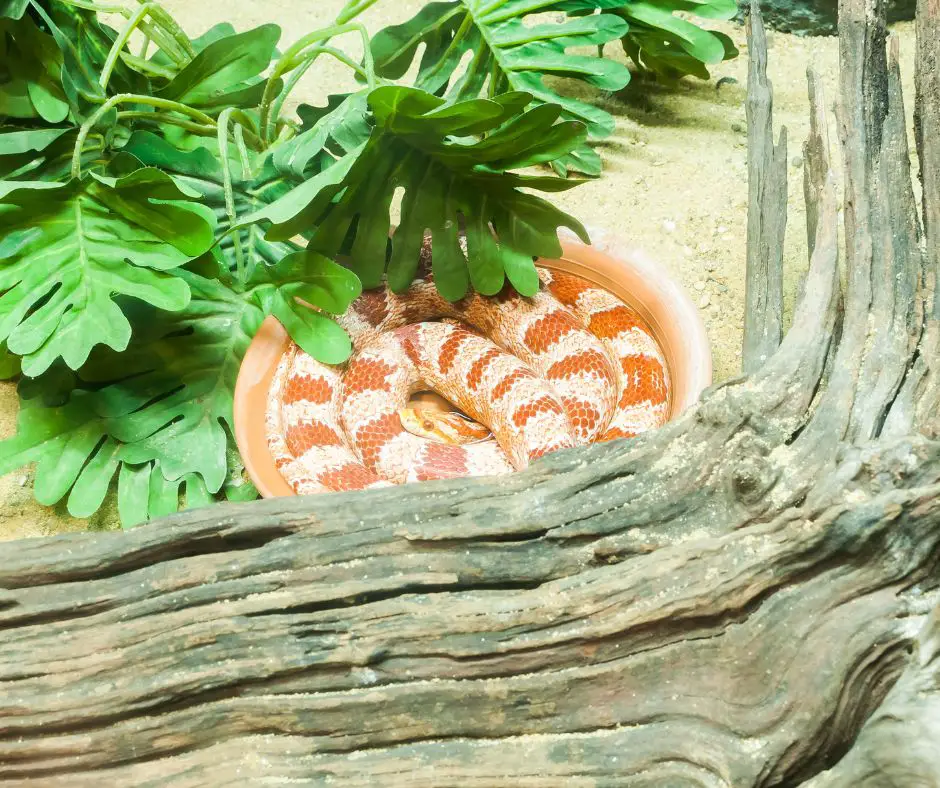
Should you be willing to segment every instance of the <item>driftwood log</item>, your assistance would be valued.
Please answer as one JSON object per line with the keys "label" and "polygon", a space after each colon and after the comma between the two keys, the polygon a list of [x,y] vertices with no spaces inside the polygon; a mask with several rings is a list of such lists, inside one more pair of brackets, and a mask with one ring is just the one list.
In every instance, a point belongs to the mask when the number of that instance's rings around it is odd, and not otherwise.
{"label": "driftwood log", "polygon": [[840,266],[839,215],[822,90],[810,74],[813,122],[805,156],[812,258],[792,327],[780,341],[780,270],[786,172],[774,143],[760,14],[751,15],[751,174],[749,303],[760,305],[746,325],[749,375],[714,387],[686,417],[640,439],[559,453],[512,477],[200,510],[124,534],[77,535],[4,544],[0,558],[0,783],[17,786],[198,786],[293,785],[396,786],[940,786],[940,305],[935,297],[940,251],[940,0],[919,0],[916,104],[920,189],[914,190],[895,43],[886,34],[883,0],[844,0],[840,9],[841,79],[837,101],[845,176],[845,256]]}

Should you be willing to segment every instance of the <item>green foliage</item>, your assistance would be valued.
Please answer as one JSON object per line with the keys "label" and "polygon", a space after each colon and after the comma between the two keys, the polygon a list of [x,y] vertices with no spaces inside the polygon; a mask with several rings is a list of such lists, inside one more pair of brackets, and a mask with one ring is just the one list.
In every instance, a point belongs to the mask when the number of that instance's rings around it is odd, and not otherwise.
{"label": "green foliage", "polygon": [[[606,137],[614,131],[614,120],[606,111],[545,84],[545,77],[565,77],[579,80],[602,90],[616,91],[628,84],[631,75],[625,66],[615,61],[591,55],[568,53],[572,47],[598,47],[625,36],[628,25],[617,16],[604,13],[557,22],[527,23],[527,16],[561,7],[557,0],[455,0],[429,3],[408,22],[383,30],[373,38],[373,54],[379,75],[395,80],[403,76],[416,57],[419,46],[425,44],[415,86],[456,101],[485,95],[491,98],[507,90],[529,92],[536,102],[561,105],[566,118],[584,122],[594,137]],[[556,165],[561,171],[569,167],[591,175],[600,174],[600,159],[584,142],[570,153],[556,158]],[[584,0],[582,4],[591,12],[620,5],[609,0]]]}
{"label": "green foliage", "polygon": [[[642,3],[625,0],[449,0],[428,3],[413,17],[404,23],[386,28],[373,38],[372,53],[378,74],[389,79],[401,79],[413,65],[423,44],[423,53],[417,63],[416,87],[452,101],[495,96],[507,90],[530,92],[536,102],[562,106],[563,117],[584,122],[593,139],[605,138],[614,131],[614,120],[608,112],[559,88],[557,77],[577,80],[604,91],[619,91],[629,83],[630,73],[624,65],[603,56],[604,44],[619,39],[630,58],[641,69],[670,82],[687,75],[709,78],[706,66],[737,55],[733,42],[724,34],[708,31],[674,14],[680,12],[708,19],[729,19],[737,12],[736,0],[651,0]],[[563,175],[570,169],[592,176],[600,175],[601,159],[586,142],[551,163]],[[352,18],[377,0],[352,0],[342,18]],[[569,53],[570,48],[594,48],[599,56]]]}
{"label": "green foliage", "polygon": [[655,75],[666,81],[674,81],[689,74],[703,79],[709,78],[707,67],[737,56],[738,51],[729,37],[722,33],[703,29],[691,22],[676,16],[675,11],[708,19],[731,19],[738,11],[736,0],[655,0],[655,2],[629,2],[615,12],[629,23],[629,32],[623,39],[624,49],[638,67]]}
{"label": "green foliage", "polygon": [[[450,104],[419,89],[389,86],[375,89],[367,100],[377,126],[350,168],[337,166],[331,175],[332,189],[319,188],[312,199],[286,221],[277,223],[273,237],[291,237],[313,220],[317,227],[310,240],[311,247],[332,255],[348,244],[350,265],[367,288],[377,286],[384,277],[390,206],[397,189],[404,189],[399,226],[393,238],[387,272],[390,287],[404,291],[414,278],[426,228],[433,228],[435,280],[442,295],[453,301],[465,296],[471,282],[480,293],[493,295],[502,289],[506,275],[520,292],[531,296],[539,286],[532,256],[559,256],[561,249],[557,237],[558,226],[568,225],[587,238],[584,227],[546,201],[520,190],[520,186],[551,191],[573,187],[577,181],[522,175],[506,176],[505,171],[551,161],[585,141],[586,129],[576,122],[555,123],[562,109],[556,105],[541,105],[524,112],[529,94],[505,94],[495,101],[478,99]],[[458,227],[465,231],[468,261],[458,243]],[[292,202],[296,196],[289,193],[280,203]]]}
{"label": "green foliage", "polygon": [[[115,488],[121,521],[127,526],[222,498],[247,501],[258,495],[247,481],[234,443],[233,398],[237,371],[254,334],[267,316],[275,316],[304,350],[326,363],[341,363],[351,352],[350,340],[333,318],[385,275],[398,290],[410,284],[424,232],[433,234],[439,287],[448,298],[460,297],[471,284],[484,292],[497,292],[507,279],[523,293],[535,289],[533,256],[558,253],[557,227],[584,228],[530,191],[550,192],[575,186],[578,181],[513,172],[532,165],[559,163],[583,150],[592,111],[555,103],[538,75],[572,72],[598,84],[613,84],[618,70],[593,57],[564,64],[566,47],[616,36],[624,25],[614,17],[562,26],[564,34],[538,33],[532,45],[508,41],[514,24],[501,27],[500,54],[509,69],[485,98],[447,100],[427,90],[384,84],[368,57],[360,65],[330,43],[339,34],[365,32],[353,23],[306,35],[281,55],[276,49],[280,31],[270,24],[240,34],[222,24],[193,40],[155,3],[126,9],[123,28],[113,30],[77,0],[0,1],[0,251],[0,379],[18,376],[21,407],[17,436],[0,443],[0,473],[36,462],[35,495],[44,505],[63,501],[78,518],[92,514]],[[339,59],[362,76],[367,88],[331,99],[325,108],[302,107],[300,124],[279,112],[299,76],[323,55]],[[398,187],[404,189],[401,227],[389,243],[391,201]],[[136,28],[147,34],[150,50],[132,50],[127,42]],[[467,254],[456,243],[459,226],[467,229]]]}
{"label": "green foliage", "polygon": [[23,357],[23,371],[32,377],[42,373],[59,357],[75,370],[85,363],[94,344],[102,343],[123,351],[131,339],[131,325],[113,298],[118,295],[132,296],[165,310],[182,310],[190,300],[186,282],[166,272],[209,250],[214,240],[214,217],[209,210],[196,203],[168,175],[156,169],[143,168],[119,179],[91,173],[84,180],[67,183],[9,182],[0,187],[0,292],[0,336],[10,351]]}

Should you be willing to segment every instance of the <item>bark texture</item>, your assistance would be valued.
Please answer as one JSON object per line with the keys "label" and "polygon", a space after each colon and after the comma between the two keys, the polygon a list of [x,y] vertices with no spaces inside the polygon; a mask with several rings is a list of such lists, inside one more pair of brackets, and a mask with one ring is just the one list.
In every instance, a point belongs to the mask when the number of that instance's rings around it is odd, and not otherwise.
{"label": "bark texture", "polygon": [[752,351],[767,358],[748,375],[715,387],[683,418],[639,439],[557,453],[515,476],[199,510],[125,534],[77,535],[7,544],[0,559],[0,784],[15,786],[241,786],[245,785],[442,786],[814,786],[940,786],[940,444],[938,436],[938,309],[934,295],[940,256],[939,0],[920,0],[916,104],[923,199],[915,201],[896,56],[880,1],[844,0],[840,9],[842,75],[838,102],[846,177],[844,277],[840,277],[837,206],[820,80],[809,74],[813,124],[805,149],[812,259],[792,329],[774,339],[782,216],[770,217],[786,188],[773,141],[770,94],[764,89],[765,45],[756,12],[752,21],[752,173],[761,181],[747,266],[764,299],[763,327],[748,325]]}
{"label": "bark texture", "polygon": [[[783,332],[783,247],[787,215],[787,144],[786,129],[782,128],[778,144],[774,145],[772,112],[773,96],[772,86],[767,76],[767,43],[758,0],[751,0],[751,11],[746,22],[749,59],[746,111],[748,130],[748,170],[749,188],[744,342],[742,356],[744,373],[752,373],[761,367],[779,346]],[[808,223],[809,232],[815,232],[811,218]]]}

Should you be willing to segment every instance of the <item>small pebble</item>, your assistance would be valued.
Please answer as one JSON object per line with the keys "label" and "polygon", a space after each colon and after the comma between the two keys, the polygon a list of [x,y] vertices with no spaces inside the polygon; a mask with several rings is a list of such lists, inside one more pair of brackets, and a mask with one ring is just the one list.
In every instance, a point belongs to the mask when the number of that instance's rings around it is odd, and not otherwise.
{"label": "small pebble", "polygon": [[700,292],[704,290],[705,288],[705,282],[701,281],[696,281],[694,285],[695,290]]}
{"label": "small pebble", "polygon": [[803,158],[798,155],[793,157],[791,161],[791,165],[795,168],[800,168],[803,164]]}
{"label": "small pebble", "polygon": [[675,232],[676,228],[676,223],[671,220],[665,220],[662,224],[663,228],[666,232],[671,233]]}
{"label": "small pebble", "polygon": [[699,301],[699,307],[703,309],[708,307],[710,304],[710,295],[706,293]]}

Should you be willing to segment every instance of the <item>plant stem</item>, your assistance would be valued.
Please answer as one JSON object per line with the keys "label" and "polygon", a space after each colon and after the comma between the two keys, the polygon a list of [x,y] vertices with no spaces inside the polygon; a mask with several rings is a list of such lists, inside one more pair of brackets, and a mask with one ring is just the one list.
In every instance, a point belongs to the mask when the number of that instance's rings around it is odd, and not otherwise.
{"label": "plant stem", "polygon": [[[234,192],[232,183],[231,166],[228,155],[229,148],[228,129],[234,107],[227,107],[219,114],[217,136],[223,175],[223,186],[227,213],[231,228],[237,224],[237,213],[234,198]],[[233,236],[234,248],[236,260],[236,275],[239,282],[243,285],[247,282],[244,257],[241,241],[241,233],[235,229]]]}
{"label": "plant stem", "polygon": [[167,79],[171,79],[175,76],[176,72],[169,68],[159,65],[139,56],[134,55],[128,52],[121,52],[121,59],[127,64],[136,70]]}
{"label": "plant stem", "polygon": [[[260,107],[260,137],[265,144],[270,140],[272,103],[276,100],[275,93],[278,81],[284,74],[301,66],[310,56],[314,59],[325,52],[331,54],[338,51],[331,48],[319,47],[310,54],[304,51],[316,44],[327,41],[331,38],[349,32],[359,32],[363,42],[365,75],[371,88],[375,85],[374,63],[367,31],[360,23],[349,23],[334,26],[313,32],[303,37],[296,42],[281,56],[268,79]],[[348,62],[343,55],[341,62]]]}
{"label": "plant stem", "polygon": [[187,64],[189,59],[183,50],[171,35],[149,20],[144,20],[139,25],[139,29],[155,43],[177,66],[181,68]]}
{"label": "plant stem", "polygon": [[244,128],[240,123],[236,123],[234,127],[234,136],[242,166],[242,175],[244,180],[249,180],[252,176],[249,154],[245,143],[244,132]]}
{"label": "plant stem", "polygon": [[152,14],[157,6],[156,2],[146,2],[132,15],[113,43],[107,57],[98,81],[101,88],[105,90],[122,51],[127,44],[133,32],[148,14]]}
{"label": "plant stem", "polygon": [[349,0],[336,19],[336,24],[343,24],[350,21],[364,12],[374,5],[379,0]]}
{"label": "plant stem", "polygon": [[176,112],[189,116],[210,126],[215,126],[216,122],[212,117],[188,106],[172,101],[151,96],[135,94],[117,94],[103,103],[80,127],[72,157],[71,176],[76,179],[81,178],[81,151],[90,132],[106,113],[123,103],[136,103]]}
{"label": "plant stem", "polygon": [[200,135],[210,136],[216,133],[216,126],[203,125],[177,117],[167,113],[140,111],[123,111],[118,113],[118,118],[122,120],[138,120],[149,121],[155,123],[164,123],[176,126]]}
{"label": "plant stem", "polygon": [[338,49],[331,47],[317,47],[305,53],[303,61],[298,67],[292,70],[281,91],[273,102],[269,117],[268,137],[270,138],[270,123],[276,123],[280,116],[284,104],[299,81],[307,72],[321,54],[327,54],[332,56],[340,62],[349,67],[362,77],[373,88],[375,76],[370,74],[362,67]]}
{"label": "plant stem", "polygon": [[[159,3],[155,3],[155,8],[153,14],[154,19],[162,29],[166,30],[180,46],[190,60],[197,55],[191,41],[182,28],[176,21]],[[148,4],[148,0],[137,0],[138,4],[144,5]]]}
{"label": "plant stem", "polygon": [[126,10],[125,6],[96,3],[89,0],[59,0],[62,4],[80,9],[94,11],[98,13],[102,13],[125,14]]}
{"label": "plant stem", "polygon": [[468,13],[454,35],[446,50],[437,60],[437,64],[433,70],[436,71],[443,67],[446,67],[446,62],[452,51],[459,46],[469,30],[471,29],[474,21],[472,15]]}

